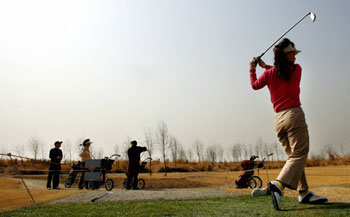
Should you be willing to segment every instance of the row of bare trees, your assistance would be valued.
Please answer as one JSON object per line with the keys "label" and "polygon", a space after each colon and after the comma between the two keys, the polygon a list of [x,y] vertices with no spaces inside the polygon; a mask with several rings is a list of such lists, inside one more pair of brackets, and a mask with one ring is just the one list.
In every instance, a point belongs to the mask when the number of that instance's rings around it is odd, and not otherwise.
{"label": "row of bare trees", "polygon": [[[231,145],[223,145],[216,143],[206,145],[198,139],[186,150],[180,141],[173,135],[169,131],[167,124],[162,120],[155,130],[149,128],[145,129],[142,141],[139,141],[142,145],[147,146],[149,157],[153,158],[155,156],[163,161],[166,169],[167,167],[167,162],[172,161],[176,164],[179,160],[196,161],[198,162],[205,161],[219,162],[224,161],[241,161],[244,159],[248,159],[252,155],[266,155],[272,152],[275,153],[276,160],[280,160],[280,155],[282,152],[281,146],[276,143],[269,144],[264,142],[260,139],[255,145],[249,145],[237,142]],[[122,153],[125,159],[127,159],[127,150],[130,146],[130,138],[128,137],[121,146],[115,144],[114,151],[117,153]]]}
{"label": "row of bare trees", "polygon": [[[207,161],[215,162],[230,161],[234,161],[238,162],[245,159],[249,159],[251,155],[257,155],[261,157],[268,155],[270,153],[274,153],[271,160],[279,161],[285,159],[285,155],[280,144],[276,142],[271,143],[267,143],[260,139],[254,144],[246,144],[238,142],[224,145],[217,143],[205,144],[199,140],[195,140],[192,144],[185,149],[182,143],[173,135],[169,131],[167,124],[162,120],[155,129],[145,128],[143,137],[139,143],[147,147],[149,157],[156,159],[162,160],[166,171],[167,166],[167,162],[171,161],[176,164],[179,160],[194,161],[198,162]],[[39,159],[39,154],[43,160],[48,158],[49,151],[38,136],[30,138],[27,145],[21,145],[15,146],[13,151],[18,155],[22,156],[26,155],[26,151],[30,152],[35,160]],[[64,153],[64,160],[69,161],[76,160],[81,150],[80,145],[84,139],[78,138],[74,144],[69,141],[64,141],[62,149]],[[317,156],[323,158],[334,158],[337,156],[344,156],[348,153],[344,145],[337,145],[338,149],[332,144],[326,144]],[[121,145],[115,144],[113,152],[121,154],[127,160],[127,151],[130,146],[131,137],[127,137]],[[94,158],[100,158],[104,157],[104,152],[101,146],[98,150],[92,146],[90,150]],[[3,154],[7,151],[2,150]]]}
{"label": "row of bare trees", "polygon": [[[11,153],[19,156],[23,156],[27,157],[32,156],[35,161],[48,159],[49,155],[49,150],[50,150],[38,136],[32,136],[28,141],[26,145],[23,144],[14,146],[10,151]],[[70,141],[65,141],[62,145],[63,156],[65,161],[70,162],[77,159],[77,157],[81,151],[81,146],[79,146],[83,140],[82,138],[78,138],[74,146]],[[96,158],[103,158],[105,154],[101,146],[97,151],[94,147],[90,147],[90,151],[92,155]],[[7,153],[7,151],[4,147],[1,149],[1,153]],[[54,147],[52,143],[51,148]]]}
{"label": "row of bare trees", "polygon": [[[230,161],[234,161],[239,162],[243,160],[248,159],[253,155],[257,155],[261,158],[271,153],[274,155],[269,160],[276,161],[285,160],[286,156],[280,143],[276,142],[270,143],[264,142],[261,138],[254,144],[246,144],[238,142],[228,145],[224,145],[217,143],[209,144],[205,144],[199,140],[195,140],[191,146],[186,150],[180,141],[173,135],[169,131],[168,127],[164,121],[162,121],[155,130],[145,129],[143,138],[141,144],[147,147],[149,155],[149,157],[154,158],[154,156],[163,161],[166,169],[167,167],[167,162],[172,161],[175,165],[179,160],[194,161],[198,162],[205,161],[217,162]],[[326,145],[321,152],[325,156],[330,158],[336,156],[334,147],[331,145]],[[130,139],[128,139],[125,143],[124,150],[125,155],[130,145]],[[344,146],[339,146],[343,157],[346,154]],[[119,151],[119,147],[114,149]]]}

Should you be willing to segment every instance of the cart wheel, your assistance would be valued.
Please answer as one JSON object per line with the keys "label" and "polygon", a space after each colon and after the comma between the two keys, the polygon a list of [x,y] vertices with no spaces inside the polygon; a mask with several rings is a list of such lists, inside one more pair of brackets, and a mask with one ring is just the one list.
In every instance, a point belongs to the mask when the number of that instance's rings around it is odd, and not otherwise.
{"label": "cart wheel", "polygon": [[261,178],[257,176],[253,176],[252,179],[254,179],[256,182],[256,187],[254,188],[261,188],[262,186],[262,182]]}
{"label": "cart wheel", "polygon": [[139,179],[138,182],[138,187],[139,189],[143,189],[145,187],[145,183],[144,179]]}
{"label": "cart wheel", "polygon": [[123,188],[127,189],[125,188],[129,187],[127,185],[127,179],[125,179],[123,183]]}
{"label": "cart wheel", "polygon": [[94,181],[88,181],[88,188],[89,190],[93,190],[97,189],[97,183]]}
{"label": "cart wheel", "polygon": [[73,184],[73,182],[72,182],[70,177],[67,177],[65,181],[65,187],[67,188],[71,188],[71,187]]}
{"label": "cart wheel", "polygon": [[107,179],[105,182],[105,188],[107,191],[111,191],[113,189],[114,185],[114,183],[112,179]]}
{"label": "cart wheel", "polygon": [[255,177],[253,177],[249,179],[248,182],[249,187],[253,189],[257,187],[257,181],[253,178]]}

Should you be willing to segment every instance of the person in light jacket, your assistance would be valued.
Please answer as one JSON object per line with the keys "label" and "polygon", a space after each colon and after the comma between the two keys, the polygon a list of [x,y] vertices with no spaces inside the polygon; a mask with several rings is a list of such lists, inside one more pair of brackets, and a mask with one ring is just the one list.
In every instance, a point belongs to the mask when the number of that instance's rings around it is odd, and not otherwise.
{"label": "person in light jacket", "polygon": [[84,180],[85,170],[84,172],[85,166],[85,161],[91,159],[91,155],[90,150],[89,148],[92,143],[90,140],[91,139],[87,139],[79,146],[83,146],[80,155],[81,161],[80,159],[81,164],[80,164],[83,171],[82,172],[79,184],[79,188],[80,190],[84,188],[84,185],[87,190],[88,188],[88,182]]}

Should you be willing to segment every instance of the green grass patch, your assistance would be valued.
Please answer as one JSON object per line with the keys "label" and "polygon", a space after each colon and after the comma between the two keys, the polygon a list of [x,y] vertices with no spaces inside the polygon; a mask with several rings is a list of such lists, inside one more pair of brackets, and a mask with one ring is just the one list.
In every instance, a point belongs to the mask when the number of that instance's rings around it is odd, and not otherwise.
{"label": "green grass patch", "polygon": [[176,201],[131,202],[116,202],[77,204],[43,205],[38,205],[27,207],[14,211],[6,213],[1,213],[0,216],[130,216],[134,217],[141,216],[265,216],[309,216],[307,217],[316,216],[350,216],[350,204],[343,203],[323,205],[300,205],[295,198],[284,197],[282,203],[282,207],[283,211],[274,211],[271,201],[271,197],[262,197],[239,196],[235,197],[218,198]]}

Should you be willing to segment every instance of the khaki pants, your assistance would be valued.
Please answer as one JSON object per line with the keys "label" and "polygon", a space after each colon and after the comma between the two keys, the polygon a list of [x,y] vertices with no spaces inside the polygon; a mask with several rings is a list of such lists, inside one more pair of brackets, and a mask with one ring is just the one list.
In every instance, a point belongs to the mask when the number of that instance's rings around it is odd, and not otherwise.
{"label": "khaki pants", "polygon": [[275,126],[277,135],[285,151],[288,156],[288,158],[277,179],[279,181],[286,185],[286,187],[296,190],[301,191],[308,190],[308,186],[304,170],[309,150],[309,139],[308,128],[305,119],[304,113],[301,107],[293,107],[277,112],[275,116]]}

